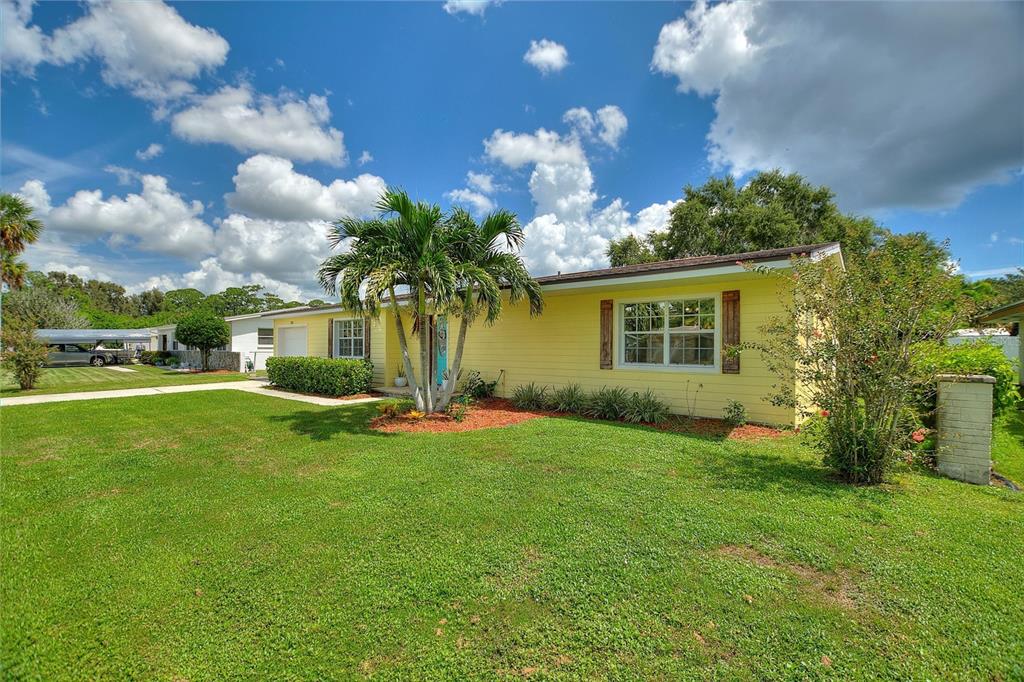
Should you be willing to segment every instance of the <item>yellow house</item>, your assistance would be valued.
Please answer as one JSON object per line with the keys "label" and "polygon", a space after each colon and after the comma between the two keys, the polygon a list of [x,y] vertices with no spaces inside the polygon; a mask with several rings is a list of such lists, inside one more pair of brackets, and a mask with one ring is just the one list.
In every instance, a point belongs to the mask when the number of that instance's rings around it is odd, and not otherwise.
{"label": "yellow house", "polygon": [[[461,372],[479,371],[485,380],[497,380],[497,395],[509,397],[517,386],[530,383],[554,387],[576,382],[588,391],[607,386],[621,386],[633,392],[651,389],[677,413],[719,418],[730,399],[742,402],[752,422],[794,425],[798,420],[794,409],[771,405],[766,398],[777,380],[754,353],[727,356],[725,348],[759,339],[763,323],[782,310],[778,278],[763,273],[791,268],[792,257],[841,258],[838,244],[832,243],[720,256],[705,256],[537,278],[544,293],[544,313],[531,319],[527,304],[505,306],[499,320],[491,326],[476,320],[467,333]],[[367,357],[373,362],[375,387],[392,386],[402,359],[392,312],[365,321],[338,305],[314,308],[297,308],[269,314],[274,326],[275,356]],[[449,335],[445,318],[431,319],[430,373],[439,379],[447,368],[449,349],[454,352],[457,323]],[[419,353],[411,322],[404,317],[412,362],[418,374]],[[744,264],[757,264],[759,272],[753,272]]]}

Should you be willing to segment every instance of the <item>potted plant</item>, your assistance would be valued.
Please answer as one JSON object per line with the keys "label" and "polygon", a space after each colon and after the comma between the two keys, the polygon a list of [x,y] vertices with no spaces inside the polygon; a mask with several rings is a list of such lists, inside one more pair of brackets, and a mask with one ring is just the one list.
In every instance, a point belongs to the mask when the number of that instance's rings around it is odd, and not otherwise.
{"label": "potted plant", "polygon": [[407,379],[405,375],[404,365],[399,365],[397,369],[396,375],[394,381],[394,385],[397,387],[405,387],[407,384]]}

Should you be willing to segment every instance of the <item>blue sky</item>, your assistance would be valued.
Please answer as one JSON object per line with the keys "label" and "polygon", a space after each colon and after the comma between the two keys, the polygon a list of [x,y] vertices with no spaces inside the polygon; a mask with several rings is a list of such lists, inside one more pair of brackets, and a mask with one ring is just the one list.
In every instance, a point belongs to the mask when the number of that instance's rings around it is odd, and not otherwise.
{"label": "blue sky", "polygon": [[761,168],[782,167],[834,188],[844,209],[873,216],[895,231],[922,230],[949,240],[964,273],[996,273],[1024,265],[1024,4],[853,4],[493,3],[32,3],[3,0],[2,184],[5,191],[19,191],[38,205],[48,226],[46,237],[26,253],[32,266],[114,279],[132,288],[193,286],[210,291],[254,280],[289,297],[315,296],[315,264],[328,253],[324,222],[345,213],[365,215],[383,185],[400,185],[418,198],[485,211],[497,205],[515,210],[528,229],[527,261],[536,274],[600,267],[608,239],[661,227],[684,185],[729,172],[742,178]]}

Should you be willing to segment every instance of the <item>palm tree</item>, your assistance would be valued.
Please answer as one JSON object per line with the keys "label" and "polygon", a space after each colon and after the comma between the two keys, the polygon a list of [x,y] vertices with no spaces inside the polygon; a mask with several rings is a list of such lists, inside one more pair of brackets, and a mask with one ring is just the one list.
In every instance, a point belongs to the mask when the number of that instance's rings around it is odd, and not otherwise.
{"label": "palm tree", "polygon": [[503,290],[507,290],[509,303],[515,304],[525,299],[529,303],[531,316],[540,314],[544,308],[541,287],[529,273],[519,254],[524,241],[524,233],[514,213],[501,209],[486,216],[479,225],[465,209],[455,208],[447,222],[448,240],[451,256],[456,265],[459,287],[455,295],[443,308],[446,313],[461,318],[453,362],[439,392],[436,409],[443,410],[450,401],[458,380],[467,331],[474,320],[483,313],[487,324],[495,322],[502,312]]}
{"label": "palm tree", "polygon": [[[323,261],[318,274],[321,285],[329,295],[337,294],[344,307],[368,316],[376,316],[386,304],[394,314],[405,373],[409,379],[417,409],[427,413],[434,412],[434,393],[429,368],[428,320],[433,307],[444,304],[455,295],[458,280],[455,264],[450,257],[443,213],[437,205],[412,201],[404,191],[389,188],[377,202],[379,217],[372,219],[343,218],[335,222],[328,237],[333,247],[348,241],[350,251],[332,256]],[[417,380],[413,371],[397,293],[398,288],[406,289],[419,342],[421,378]]]}
{"label": "palm tree", "polygon": [[0,246],[4,250],[0,259],[0,279],[11,287],[18,288],[24,283],[27,266],[16,258],[28,245],[38,240],[44,226],[39,219],[30,217],[33,211],[32,206],[22,198],[14,194],[4,193],[0,195]]}
{"label": "palm tree", "polygon": [[[501,315],[504,287],[512,304],[527,298],[532,315],[542,311],[541,290],[517,254],[523,243],[523,232],[514,214],[503,210],[490,214],[478,225],[466,211],[456,208],[447,218],[437,205],[411,201],[405,192],[389,188],[377,203],[379,216],[371,219],[343,218],[335,223],[329,237],[333,247],[347,242],[349,251],[324,259],[317,276],[326,293],[337,296],[345,307],[368,316],[376,316],[386,305],[394,315],[404,368],[418,409],[427,413],[444,409],[450,401],[459,374],[468,326],[482,313],[490,324]],[[460,328],[452,366],[436,394],[429,359],[429,317],[436,312],[460,317]],[[413,372],[397,288],[408,290],[402,298],[408,301],[419,343],[420,379]]]}

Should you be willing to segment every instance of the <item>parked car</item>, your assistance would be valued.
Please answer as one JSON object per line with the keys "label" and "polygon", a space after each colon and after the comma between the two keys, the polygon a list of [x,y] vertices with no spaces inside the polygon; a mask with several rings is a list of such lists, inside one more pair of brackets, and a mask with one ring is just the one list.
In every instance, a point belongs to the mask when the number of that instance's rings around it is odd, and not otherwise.
{"label": "parked car", "polygon": [[103,366],[107,364],[118,364],[119,360],[118,350],[98,349],[92,348],[84,344],[49,344],[48,366],[59,366],[82,365]]}

